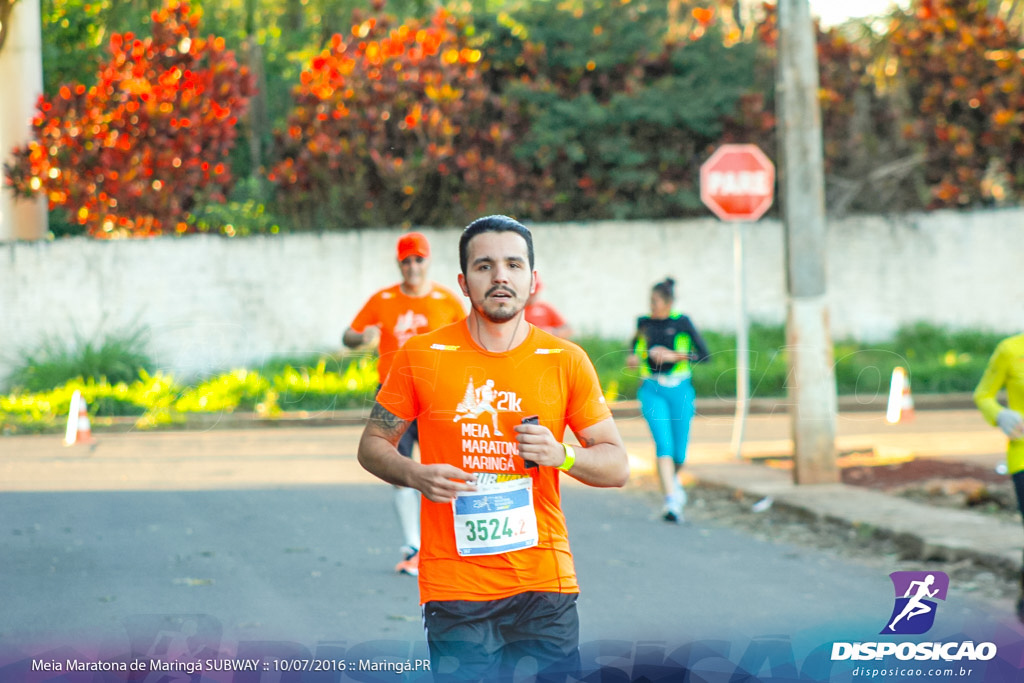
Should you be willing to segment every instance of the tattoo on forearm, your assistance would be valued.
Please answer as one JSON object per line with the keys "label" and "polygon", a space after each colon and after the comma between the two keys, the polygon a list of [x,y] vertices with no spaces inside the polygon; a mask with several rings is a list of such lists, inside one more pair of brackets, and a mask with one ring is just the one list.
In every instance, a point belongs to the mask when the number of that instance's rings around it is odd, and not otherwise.
{"label": "tattoo on forearm", "polygon": [[386,409],[377,402],[375,402],[371,410],[369,421],[375,425],[386,437],[398,439],[404,432],[410,422],[403,420]]}

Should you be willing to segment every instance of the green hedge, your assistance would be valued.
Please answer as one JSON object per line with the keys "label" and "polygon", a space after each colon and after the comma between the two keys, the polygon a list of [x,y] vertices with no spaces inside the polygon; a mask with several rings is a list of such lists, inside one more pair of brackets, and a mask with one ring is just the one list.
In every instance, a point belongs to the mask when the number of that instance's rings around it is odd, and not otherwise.
{"label": "green hedge", "polygon": [[[105,378],[79,377],[38,392],[20,388],[0,397],[0,429],[7,434],[61,429],[67,415],[73,391],[81,390],[93,418],[136,416],[139,429],[186,423],[190,414],[248,411],[271,417],[289,411],[324,411],[362,407],[372,400],[377,383],[376,360],[365,355],[335,356],[327,353],[271,360],[259,367],[234,369],[185,386],[169,375],[140,369],[135,380],[111,382]],[[916,393],[972,392],[995,346],[1006,335],[984,332],[953,332],[920,323],[900,330],[892,341],[872,345],[843,340],[835,344],[834,355],[838,393],[868,399],[887,392],[892,371],[897,365],[907,368]],[[752,397],[779,397],[786,394],[787,353],[783,326],[754,325],[750,328],[750,372]],[[636,371],[625,369],[628,341],[588,337],[577,340],[593,360],[608,400],[634,400],[640,380]],[[735,391],[736,365],[735,338],[730,335],[706,331],[705,336],[712,357],[694,368],[694,382],[698,398],[733,398]]]}
{"label": "green hedge", "polygon": [[[898,366],[906,368],[915,392],[928,393],[972,392],[998,342],[1006,335],[1000,333],[968,331],[952,332],[936,326],[920,323],[900,329],[891,341],[871,345],[843,339],[834,344],[834,366],[838,394],[855,395],[867,400],[880,393],[886,395],[893,369]],[[784,327],[755,324],[749,330],[751,397],[781,397],[787,393],[788,356]],[[735,396],[737,359],[735,336],[713,332],[704,332],[711,356],[706,362],[696,365],[693,372],[693,382],[698,398],[731,398]],[[637,371],[625,369],[628,343],[592,338],[578,340],[593,359],[607,396],[611,399],[634,399],[640,382]]]}
{"label": "green hedge", "polygon": [[[46,391],[32,392],[17,390],[0,398],[0,428],[4,434],[49,431],[60,428],[66,419],[74,391],[79,390],[86,401],[91,418],[137,417],[136,427],[145,428],[185,424],[190,414],[245,411],[273,417],[287,411],[322,411],[359,407],[371,400],[377,385],[376,361],[363,356],[338,360],[326,354],[314,365],[275,362],[267,366],[271,371],[240,368],[216,375],[191,385],[182,385],[170,375],[159,373],[152,375],[141,369],[136,381],[111,384],[104,378],[76,378]],[[328,370],[329,359],[334,369]]]}

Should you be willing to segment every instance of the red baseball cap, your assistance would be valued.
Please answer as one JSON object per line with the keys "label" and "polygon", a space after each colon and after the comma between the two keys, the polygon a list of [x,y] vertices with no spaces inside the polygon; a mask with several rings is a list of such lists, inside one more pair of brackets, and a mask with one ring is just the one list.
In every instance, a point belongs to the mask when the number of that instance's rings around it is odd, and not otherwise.
{"label": "red baseball cap", "polygon": [[400,262],[411,256],[429,257],[430,253],[430,246],[426,237],[422,234],[418,232],[410,232],[400,237],[397,244],[397,257]]}

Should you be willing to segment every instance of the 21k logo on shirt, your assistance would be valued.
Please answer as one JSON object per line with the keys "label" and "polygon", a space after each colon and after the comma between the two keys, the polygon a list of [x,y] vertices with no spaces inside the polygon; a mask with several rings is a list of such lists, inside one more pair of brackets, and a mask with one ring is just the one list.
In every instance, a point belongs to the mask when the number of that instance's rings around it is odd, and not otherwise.
{"label": "21k logo on shirt", "polygon": [[455,422],[459,422],[465,419],[478,419],[486,413],[490,415],[494,436],[504,436],[498,426],[498,412],[521,412],[521,400],[514,392],[498,390],[493,380],[487,379],[481,386],[475,386],[474,378],[470,377],[463,399],[456,408]]}

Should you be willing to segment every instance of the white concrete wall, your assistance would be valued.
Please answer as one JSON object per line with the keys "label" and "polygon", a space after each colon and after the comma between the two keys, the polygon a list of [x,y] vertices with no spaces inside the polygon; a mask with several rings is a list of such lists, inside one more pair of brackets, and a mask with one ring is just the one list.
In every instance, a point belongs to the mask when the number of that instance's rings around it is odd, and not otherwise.
{"label": "white concrete wall", "polygon": [[[78,238],[47,242],[0,243],[0,376],[6,376],[21,351],[49,338],[100,340],[106,332],[145,326],[151,331],[150,351],[161,367],[183,377],[261,361],[273,355],[338,348],[341,333],[370,292],[397,281],[394,247],[400,229],[239,239],[204,236],[131,241],[100,241]],[[986,212],[851,218],[829,224],[829,297],[833,336],[874,340],[889,336],[899,325],[921,320],[961,328],[982,328],[1002,332],[1024,329],[1024,209]],[[563,311],[577,331],[627,339],[637,316],[645,312],[650,285],[669,274],[676,278],[680,308],[691,315],[701,329],[732,330],[734,325],[733,227],[713,219],[685,221],[543,225],[534,226],[538,268],[545,279],[545,297]],[[755,320],[778,323],[785,321],[785,269],[781,225],[765,221],[747,227],[746,272],[749,314]],[[458,229],[426,230],[434,251],[432,277],[456,291]]]}

